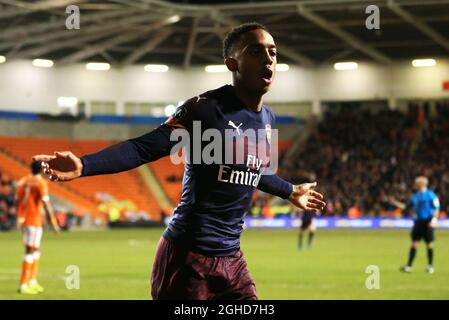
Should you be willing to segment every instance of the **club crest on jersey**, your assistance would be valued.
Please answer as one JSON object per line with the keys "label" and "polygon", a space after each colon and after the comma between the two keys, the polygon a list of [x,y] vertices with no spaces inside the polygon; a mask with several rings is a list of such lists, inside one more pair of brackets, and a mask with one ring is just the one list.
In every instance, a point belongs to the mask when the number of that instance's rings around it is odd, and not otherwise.
{"label": "club crest on jersey", "polygon": [[173,116],[175,119],[179,121],[184,119],[187,114],[187,110],[185,105],[180,105],[176,110]]}
{"label": "club crest on jersey", "polygon": [[271,126],[270,124],[266,124],[265,126],[266,136],[268,143],[271,144]]}

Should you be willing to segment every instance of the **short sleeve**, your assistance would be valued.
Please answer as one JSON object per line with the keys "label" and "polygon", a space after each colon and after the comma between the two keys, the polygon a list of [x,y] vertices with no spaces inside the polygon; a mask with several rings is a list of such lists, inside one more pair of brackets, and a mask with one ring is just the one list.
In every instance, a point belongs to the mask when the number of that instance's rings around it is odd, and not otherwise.
{"label": "short sleeve", "polygon": [[432,207],[435,209],[439,209],[440,207],[440,202],[438,198],[435,193],[432,193],[431,195],[432,199],[431,197],[432,203]]}

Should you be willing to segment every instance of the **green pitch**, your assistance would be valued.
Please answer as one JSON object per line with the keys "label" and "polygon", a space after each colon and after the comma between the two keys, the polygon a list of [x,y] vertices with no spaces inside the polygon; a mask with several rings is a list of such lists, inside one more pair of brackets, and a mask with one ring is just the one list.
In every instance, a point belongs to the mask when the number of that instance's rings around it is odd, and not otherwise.
{"label": "green pitch", "polygon": [[[319,230],[312,249],[296,250],[297,232],[293,230],[249,230],[244,232],[242,246],[261,299],[449,299],[449,231],[436,231],[435,262],[435,274],[424,273],[426,262],[426,253],[423,243],[419,247],[413,273],[404,275],[397,270],[404,264],[408,252],[409,230]],[[44,235],[39,281],[47,290],[42,295],[25,297],[16,293],[20,274],[20,268],[23,251],[19,232],[0,233],[0,299],[150,299],[149,278],[156,245],[162,230],[121,230],[90,232],[70,232],[55,236],[48,232]],[[66,289],[66,268],[71,265],[79,266],[80,275],[80,289]],[[368,290],[364,284],[370,275],[365,272],[368,265],[377,265],[380,271],[380,289]]]}

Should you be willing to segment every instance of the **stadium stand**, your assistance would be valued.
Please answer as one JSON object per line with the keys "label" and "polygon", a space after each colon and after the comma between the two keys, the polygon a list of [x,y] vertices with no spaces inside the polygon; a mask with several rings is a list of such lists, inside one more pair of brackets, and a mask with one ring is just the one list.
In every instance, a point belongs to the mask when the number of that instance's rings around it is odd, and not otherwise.
{"label": "stadium stand", "polygon": [[159,183],[170,200],[173,206],[177,205],[181,197],[182,187],[181,183],[184,170],[184,166],[180,164],[181,165],[175,165],[171,162],[169,157],[165,157],[158,160],[149,164],[148,165],[152,171],[155,175]]}
{"label": "stadium stand", "polygon": [[445,195],[449,189],[449,151],[444,146],[449,145],[449,103],[440,102],[431,110],[428,103],[410,103],[406,112],[387,110],[377,112],[363,111],[358,108],[345,108],[324,114],[322,121],[294,157],[296,161],[283,164],[284,176],[289,179],[299,181],[320,179],[319,190],[325,194],[327,200],[326,215],[367,215],[371,216],[393,214],[397,214],[389,204],[387,194],[394,196],[402,201],[406,201],[410,194],[410,189],[416,176],[424,174],[430,178],[430,186],[440,197],[442,209],[446,214],[449,210],[449,204]]}
{"label": "stadium stand", "polygon": [[[160,213],[161,209],[154,197],[146,187],[138,172],[133,170],[112,175],[92,177],[62,184],[52,183],[50,187],[52,192],[59,197],[77,206],[83,207],[92,212],[97,212],[98,199],[95,197],[99,194],[106,193],[118,200],[131,200],[139,210],[147,213],[151,218],[156,220],[160,218]],[[76,154],[82,154],[94,152],[114,143],[110,141],[72,141],[63,139],[41,138],[9,137],[0,137],[0,150],[4,152],[0,156],[1,161],[0,164],[3,171],[6,172],[16,179],[28,173],[28,163],[33,155],[48,152],[52,153],[55,150],[71,150]]]}

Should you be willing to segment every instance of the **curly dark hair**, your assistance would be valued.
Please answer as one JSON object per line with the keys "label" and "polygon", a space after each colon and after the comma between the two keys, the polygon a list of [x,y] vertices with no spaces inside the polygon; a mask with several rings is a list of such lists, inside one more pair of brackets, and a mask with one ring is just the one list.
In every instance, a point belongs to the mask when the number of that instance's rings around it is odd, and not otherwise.
{"label": "curly dark hair", "polygon": [[222,53],[224,58],[228,58],[232,53],[234,49],[235,44],[240,40],[241,36],[247,32],[254,30],[261,29],[269,32],[267,28],[263,25],[259,23],[255,22],[249,22],[240,25],[232,29],[225,37],[223,41],[223,53]]}

